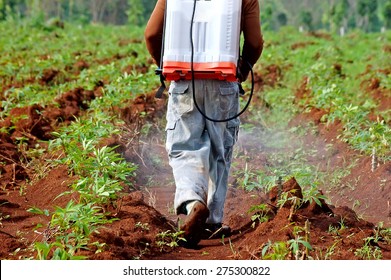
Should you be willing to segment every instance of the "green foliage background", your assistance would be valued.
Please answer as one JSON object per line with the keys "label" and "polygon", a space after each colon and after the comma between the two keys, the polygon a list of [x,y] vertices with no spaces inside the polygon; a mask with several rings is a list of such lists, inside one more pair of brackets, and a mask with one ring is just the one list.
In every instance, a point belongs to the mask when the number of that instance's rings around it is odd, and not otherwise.
{"label": "green foliage background", "polygon": [[[311,30],[317,30],[321,29],[337,31],[342,27],[346,29],[354,29],[358,28],[368,32],[379,31],[383,27],[391,28],[391,0],[331,0],[327,1],[319,0],[259,0],[261,9],[261,17],[264,30],[277,30],[286,24]],[[0,20],[20,18],[30,18],[44,20],[55,18],[64,21],[69,21],[81,23],[99,23],[120,25],[131,24],[141,26],[145,24],[157,0],[32,0],[0,0]]]}

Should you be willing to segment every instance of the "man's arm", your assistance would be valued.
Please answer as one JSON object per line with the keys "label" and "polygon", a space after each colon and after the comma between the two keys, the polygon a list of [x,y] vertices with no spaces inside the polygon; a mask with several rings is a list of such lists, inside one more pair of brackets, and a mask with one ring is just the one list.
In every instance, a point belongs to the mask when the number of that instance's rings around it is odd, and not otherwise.
{"label": "man's arm", "polygon": [[147,48],[152,57],[157,65],[160,65],[163,34],[164,20],[165,6],[166,0],[158,0],[158,1],[151,15],[146,27],[144,34]]}
{"label": "man's arm", "polygon": [[263,39],[261,30],[260,15],[259,5],[258,0],[243,0],[242,25],[242,29],[244,37],[244,43],[242,53],[242,61],[239,66],[239,69],[242,76],[242,81],[246,80],[250,71],[250,67],[246,64],[248,63],[252,66],[255,64],[261,55],[263,48]]}

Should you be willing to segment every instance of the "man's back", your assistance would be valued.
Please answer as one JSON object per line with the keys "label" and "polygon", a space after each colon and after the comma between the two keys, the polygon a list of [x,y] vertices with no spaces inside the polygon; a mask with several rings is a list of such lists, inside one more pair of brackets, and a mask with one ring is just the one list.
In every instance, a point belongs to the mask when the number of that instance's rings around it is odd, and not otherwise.
{"label": "man's back", "polygon": [[[241,55],[242,59],[247,62],[239,65],[242,80],[246,79],[250,70],[247,63],[254,65],[262,53],[263,45],[263,40],[261,31],[259,5],[258,0],[243,0],[242,5],[241,26],[240,28],[244,36],[244,43]],[[161,51],[163,39],[164,17],[165,12],[166,0],[158,0],[154,10],[146,27],[145,36],[147,48],[158,66],[161,62]]]}

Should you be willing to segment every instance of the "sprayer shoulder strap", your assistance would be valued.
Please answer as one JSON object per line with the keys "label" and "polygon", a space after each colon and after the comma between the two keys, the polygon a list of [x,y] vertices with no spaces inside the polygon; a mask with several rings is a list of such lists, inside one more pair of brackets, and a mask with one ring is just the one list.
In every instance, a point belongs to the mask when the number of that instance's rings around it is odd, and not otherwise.
{"label": "sprayer shoulder strap", "polygon": [[164,74],[160,74],[160,79],[161,85],[155,94],[155,98],[161,99],[165,90],[166,90],[165,79],[163,75]]}

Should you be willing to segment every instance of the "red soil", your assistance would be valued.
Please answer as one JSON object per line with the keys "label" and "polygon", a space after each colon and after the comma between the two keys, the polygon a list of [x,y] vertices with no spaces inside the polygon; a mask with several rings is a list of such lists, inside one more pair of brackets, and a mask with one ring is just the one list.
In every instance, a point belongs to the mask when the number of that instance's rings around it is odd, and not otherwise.
{"label": "red soil", "polygon": [[[329,194],[331,203],[322,202],[322,207],[313,202],[295,206],[287,203],[279,209],[276,204],[278,189],[273,189],[268,195],[258,190],[248,192],[238,187],[232,178],[228,193],[225,211],[225,223],[231,226],[234,234],[229,238],[201,241],[198,249],[171,248],[167,246],[158,246],[157,234],[169,230],[173,233],[178,218],[172,212],[172,201],[175,188],[164,147],[164,133],[156,129],[157,137],[152,137],[149,143],[142,142],[131,133],[138,130],[147,122],[157,122],[164,114],[166,100],[154,100],[153,93],[140,96],[120,111],[130,134],[107,140],[110,145],[118,145],[127,159],[139,164],[135,185],[136,191],[122,193],[111,213],[119,220],[105,226],[91,238],[107,244],[104,252],[95,254],[90,250],[77,253],[96,259],[260,259],[263,247],[271,242],[294,240],[299,236],[309,242],[314,250],[302,250],[299,255],[288,254],[287,258],[325,258],[328,251],[330,259],[358,259],[354,252],[364,245],[364,239],[375,235],[376,223],[382,221],[390,227],[391,162],[383,163],[372,173],[369,159],[351,150],[348,145],[336,139],[342,127],[338,123],[328,126],[320,120],[325,112],[316,110],[297,116],[290,125],[312,120],[317,126],[317,134],[306,136],[305,147],[317,146],[321,152],[327,144],[333,144],[333,153],[320,154],[311,160],[322,168],[326,168],[326,157],[332,167],[341,167],[348,161],[358,158],[358,162],[342,181],[342,186],[336,186]],[[19,137],[25,137],[25,142],[29,147],[46,146],[39,140],[48,140],[59,125],[65,125],[88,108],[88,102],[101,94],[98,85],[94,92],[79,88],[66,93],[56,100],[57,106],[44,107],[37,105],[13,110],[8,118],[0,123],[0,127],[10,132],[0,134],[1,177],[0,204],[0,238],[0,259],[15,259],[34,256],[30,246],[33,242],[43,240],[42,230],[34,230],[38,223],[48,225],[49,218],[32,214],[26,211],[29,207],[39,207],[53,210],[56,205],[63,206],[73,197],[65,196],[55,199],[58,195],[66,191],[74,179],[65,166],[59,166],[38,180],[28,164],[30,159],[18,146]],[[238,145],[247,156],[247,161],[260,168],[267,164],[261,148],[251,141],[243,142],[239,141]],[[260,90],[265,85],[275,85],[281,78],[281,69],[277,66],[266,67],[266,75],[257,76],[257,86]],[[261,223],[251,221],[250,205],[267,204],[268,221]],[[291,197],[302,197],[302,189],[293,177],[282,185],[284,191],[294,190]],[[391,259],[391,244],[381,239],[371,245],[381,249],[383,259]],[[379,104],[389,104],[389,95],[377,92],[379,88],[371,83],[368,90],[379,100]],[[58,75],[54,72],[43,75],[42,82],[48,83]],[[297,98],[303,98],[308,92],[304,82],[298,91]],[[360,215],[352,210],[355,199],[366,203],[356,208]],[[245,160],[238,158],[237,163],[238,168],[245,167]],[[29,186],[25,181],[33,179],[35,183]],[[145,112],[147,117],[139,118],[141,112]],[[301,233],[294,233],[300,227]]]}

